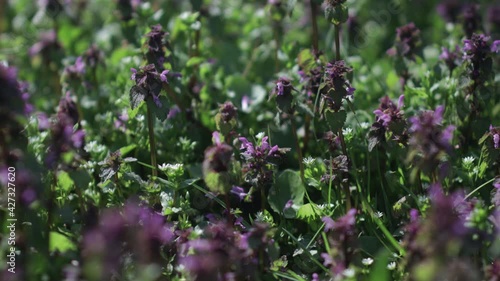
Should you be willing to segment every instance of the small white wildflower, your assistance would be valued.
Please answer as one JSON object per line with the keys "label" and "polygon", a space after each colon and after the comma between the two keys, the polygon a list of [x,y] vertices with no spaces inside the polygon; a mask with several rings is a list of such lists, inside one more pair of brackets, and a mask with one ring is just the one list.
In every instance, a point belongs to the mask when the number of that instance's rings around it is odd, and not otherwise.
{"label": "small white wildflower", "polygon": [[377,213],[376,211],[376,216],[379,218],[383,217],[384,214],[382,212],[378,211]]}
{"label": "small white wildflower", "polygon": [[464,157],[462,160],[464,165],[469,165],[473,163],[475,159],[475,157],[471,156],[467,156],[469,157]]}
{"label": "small white wildflower", "polygon": [[168,168],[166,163],[162,163],[164,164],[158,165],[158,167],[160,171],[165,172]]}
{"label": "small white wildflower", "polygon": [[351,135],[353,131],[352,128],[343,128],[342,131],[344,135]]}
{"label": "small white wildflower", "polygon": [[343,275],[348,278],[353,278],[355,275],[355,270],[351,268],[347,268],[349,269],[345,269],[343,272]]}
{"label": "small white wildflower", "polygon": [[307,166],[313,164],[315,162],[315,158],[314,158],[310,156],[307,157],[303,159],[303,163]]}
{"label": "small white wildflower", "polygon": [[256,139],[260,140],[264,137],[265,133],[264,132],[260,132],[255,136],[256,138]]}
{"label": "small white wildflower", "polygon": [[388,270],[394,270],[396,267],[396,263],[394,262],[392,262],[388,264],[387,267]]}
{"label": "small white wildflower", "polygon": [[138,114],[136,117],[137,121],[139,122],[143,122],[145,120],[145,116],[141,114]]}
{"label": "small white wildflower", "polygon": [[94,140],[89,142],[85,145],[84,150],[89,153],[99,153],[103,152],[106,148],[105,146],[97,143],[98,142]]}
{"label": "small white wildflower", "polygon": [[373,259],[371,258],[365,258],[363,259],[362,260],[362,264],[366,266],[368,266],[372,264],[373,263]]}
{"label": "small white wildflower", "polygon": [[371,125],[370,123],[366,122],[362,122],[361,124],[360,122],[360,127],[363,129],[368,129]]}

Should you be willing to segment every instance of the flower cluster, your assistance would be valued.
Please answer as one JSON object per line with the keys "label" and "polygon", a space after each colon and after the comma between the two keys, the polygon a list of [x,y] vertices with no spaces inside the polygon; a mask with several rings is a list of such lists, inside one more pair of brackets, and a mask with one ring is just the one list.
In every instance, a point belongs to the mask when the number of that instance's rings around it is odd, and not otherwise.
{"label": "flower cluster", "polygon": [[[183,245],[184,250],[181,253],[180,263],[195,281],[202,280],[218,280],[222,281],[239,280],[255,280],[258,269],[258,258],[265,258],[268,256],[258,255],[265,253],[266,247],[270,242],[267,225],[257,224],[248,232],[243,234],[234,230],[232,226],[226,223],[214,221],[203,232],[203,237],[198,239],[189,241]],[[193,254],[187,254],[188,251]]]}
{"label": "flower cluster", "polygon": [[53,61],[56,54],[62,50],[62,46],[57,39],[57,35],[55,30],[51,30],[40,35],[40,41],[34,44],[29,50],[29,55],[33,57],[39,55],[42,57],[44,63],[47,64]]}
{"label": "flower cluster", "polygon": [[465,32],[467,38],[471,38],[474,32],[480,29],[482,20],[479,11],[479,6],[476,4],[468,4],[463,7],[463,26],[464,34]]}
{"label": "flower cluster", "polygon": [[410,23],[396,29],[396,38],[394,47],[388,50],[387,53],[391,56],[396,56],[409,59],[414,60],[417,53],[421,44],[420,35],[420,30],[416,27],[414,23]]}
{"label": "flower cluster", "polygon": [[330,252],[321,254],[321,255],[324,260],[324,265],[330,267],[330,269],[334,275],[340,275],[349,265],[352,260],[353,254],[353,249],[352,247],[356,239],[356,231],[355,227],[357,209],[350,209],[347,214],[335,221],[328,217],[321,218],[325,225],[324,231],[327,233],[328,241],[330,245]]}
{"label": "flower cluster", "polygon": [[231,189],[230,176],[233,154],[233,148],[225,143],[221,142],[220,139],[219,132],[214,132],[213,135],[215,141],[215,145],[207,148],[204,153],[205,157],[202,166],[204,178],[207,185],[211,191],[225,194]]}
{"label": "flower cluster", "polygon": [[500,40],[496,40],[491,44],[489,43],[490,37],[480,34],[473,34],[471,38],[464,40],[464,44],[463,51],[464,53],[463,58],[468,64],[468,72],[471,79],[477,84],[479,84],[487,78],[493,74],[490,69],[489,65],[490,57],[493,53],[497,53],[500,49]]}
{"label": "flower cluster", "polygon": [[469,202],[465,200],[464,193],[459,190],[448,195],[445,194],[440,184],[435,184],[430,187],[429,194],[431,201],[431,206],[426,216],[426,220],[419,219],[416,209],[411,211],[410,222],[406,227],[406,235],[404,240],[404,244],[408,250],[407,259],[409,268],[413,268],[418,269],[417,265],[430,259],[440,257],[446,260],[461,248],[467,246],[466,244],[473,232],[473,230],[467,226],[467,220],[473,209],[473,205]]}
{"label": "flower cluster", "polygon": [[149,63],[155,65],[157,70],[161,72],[164,68],[163,65],[166,60],[165,55],[165,49],[166,44],[164,40],[166,36],[168,36],[167,32],[163,31],[161,25],[158,24],[151,27],[151,31],[146,35],[147,39],[145,43],[147,47],[146,57]]}
{"label": "flower cluster", "polygon": [[410,134],[410,145],[415,153],[410,152],[410,158],[414,158],[416,153],[419,157],[417,165],[422,171],[429,172],[433,172],[440,162],[443,157],[443,154],[450,153],[452,149],[451,142],[455,127],[451,125],[442,130],[441,125],[443,119],[444,107],[442,106],[438,106],[435,111],[427,111],[423,112],[418,116],[410,118],[411,126],[409,130]]}
{"label": "flower cluster", "polygon": [[16,119],[18,115],[23,115],[25,112],[25,103],[23,100],[23,95],[21,92],[21,88],[22,84],[17,82],[17,72],[15,68],[11,67],[7,67],[0,63],[0,87],[3,91],[0,91],[0,117],[3,121],[0,127],[1,129],[8,128],[17,123]]}
{"label": "flower cluster", "polygon": [[460,0],[443,0],[437,7],[437,11],[446,21],[455,23],[456,21],[457,23],[458,18],[461,13],[462,9],[462,4],[461,6]]}
{"label": "flower cluster", "polygon": [[245,162],[243,169],[246,181],[252,183],[253,186],[262,187],[272,182],[273,171],[271,166],[284,155],[284,150],[279,148],[277,145],[271,146],[268,141],[268,137],[261,134],[263,136],[258,139],[258,144],[253,144],[244,137],[240,137],[241,146],[240,148],[242,157]]}
{"label": "flower cluster", "polygon": [[345,61],[339,60],[327,64],[325,68],[325,76],[324,80],[325,86],[322,97],[323,97],[323,102],[331,109],[336,112],[339,111],[342,105],[342,100],[348,98],[346,97],[352,96],[355,90],[351,85],[349,81],[346,77],[348,73],[352,72],[352,68],[346,65]]}
{"label": "flower cluster", "polygon": [[52,168],[55,168],[61,158],[62,154],[76,150],[82,147],[84,143],[85,131],[84,133],[83,129],[74,130],[74,119],[67,114],[62,113],[57,115],[57,120],[51,127],[51,141],[45,161],[46,165]]}
{"label": "flower cluster", "polygon": [[62,97],[59,103],[59,105],[57,115],[59,119],[61,119],[68,118],[72,125],[79,123],[80,118],[77,106],[75,102],[71,99],[70,92],[68,91],[65,96]]}
{"label": "flower cluster", "polygon": [[492,140],[492,144],[495,149],[500,149],[500,127],[494,127],[491,125],[490,124],[489,131],[489,135],[490,135]]}
{"label": "flower cluster", "polygon": [[459,47],[458,44],[455,48],[455,50],[451,50],[445,47],[442,48],[442,52],[439,57],[446,65],[451,73],[461,62],[460,60],[461,58],[461,52]]}
{"label": "flower cluster", "polygon": [[402,108],[404,104],[404,95],[400,95],[397,106],[386,96],[382,98],[379,108],[373,112],[377,117],[370,130],[370,144],[369,146],[370,150],[374,148],[374,146],[380,143],[385,142],[386,138],[386,132],[391,132],[393,140],[404,145],[407,143],[408,137],[405,117],[404,119]]}
{"label": "flower cluster", "polygon": [[135,81],[136,85],[131,88],[131,92],[132,108],[135,108],[139,103],[135,101],[138,99],[141,101],[151,97],[155,103],[158,107],[162,107],[162,103],[160,102],[159,95],[162,89],[163,83],[167,83],[167,79],[166,75],[168,74],[169,70],[163,70],[160,74],[156,69],[154,64],[149,64],[137,70],[135,68],[131,68],[132,76],[131,74],[131,79]]}
{"label": "flower cluster", "polygon": [[99,223],[84,234],[82,244],[82,256],[87,264],[94,264],[97,271],[92,270],[92,274],[97,276],[91,280],[111,280],[116,277],[123,265],[123,260],[119,258],[128,252],[136,253],[132,256],[137,265],[148,265],[153,263],[160,264],[165,261],[164,257],[173,257],[175,250],[173,240],[175,236],[173,231],[165,222],[165,218],[149,209],[138,205],[134,203],[129,202],[121,209],[109,209],[104,211],[100,216]]}

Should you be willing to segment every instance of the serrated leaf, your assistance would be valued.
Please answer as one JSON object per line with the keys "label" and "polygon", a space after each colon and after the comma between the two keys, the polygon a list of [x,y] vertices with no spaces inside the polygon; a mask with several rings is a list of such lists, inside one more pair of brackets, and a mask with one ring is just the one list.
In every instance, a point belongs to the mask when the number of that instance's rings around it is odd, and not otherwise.
{"label": "serrated leaf", "polygon": [[157,106],[157,105],[153,100],[152,98],[147,99],[147,105],[149,110],[152,110],[153,114],[157,118],[161,121],[163,121],[167,119],[169,111],[169,103],[167,98],[163,96],[159,96],[159,102],[161,103],[161,107]]}
{"label": "serrated leaf", "polygon": [[130,89],[130,104],[132,109],[134,109],[140,106],[145,99],[148,93],[147,90],[139,86],[135,85]]}
{"label": "serrated leaf", "polygon": [[342,110],[338,111],[339,112],[334,112],[330,110],[325,110],[325,111],[324,115],[326,120],[329,125],[331,130],[334,132],[336,132],[343,127],[347,117],[347,115],[346,111]]}
{"label": "serrated leaf", "polygon": [[313,203],[307,203],[302,206],[298,209],[296,217],[301,220],[305,221],[309,224],[316,220],[320,217],[319,215],[321,212],[317,205]]}
{"label": "serrated leaf", "polygon": [[49,246],[50,251],[58,251],[62,253],[73,250],[76,250],[76,245],[70,239],[63,235],[57,232],[50,232],[49,238],[50,248]]}
{"label": "serrated leaf", "polygon": [[298,173],[292,170],[285,170],[277,177],[275,185],[273,185],[269,191],[268,200],[269,204],[274,211],[278,213],[282,213],[285,207],[286,203],[291,199],[295,205],[302,205],[303,199],[305,192],[305,188]]}

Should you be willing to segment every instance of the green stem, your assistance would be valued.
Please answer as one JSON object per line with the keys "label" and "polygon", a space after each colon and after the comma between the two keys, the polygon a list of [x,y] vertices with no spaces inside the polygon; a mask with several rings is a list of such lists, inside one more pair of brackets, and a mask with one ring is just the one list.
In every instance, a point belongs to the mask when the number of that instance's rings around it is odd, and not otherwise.
{"label": "green stem", "polygon": [[313,48],[316,52],[318,49],[319,42],[318,34],[318,30],[317,19],[316,10],[317,4],[316,6],[315,0],[310,0],[311,17],[312,25],[312,42]]}
{"label": "green stem", "polygon": [[156,150],[156,146],[154,132],[154,117],[151,110],[149,104],[147,107],[147,118],[148,126],[149,140],[150,146],[151,164],[154,168],[153,170],[152,168],[152,173],[153,181],[157,176],[157,167]]}
{"label": "green stem", "polygon": [[290,121],[291,119],[292,132],[296,143],[296,147],[297,151],[299,164],[300,170],[300,174],[302,182],[305,183],[304,173],[304,169],[303,158],[299,140],[298,138],[296,124],[295,120],[292,115]]}
{"label": "green stem", "polygon": [[337,61],[341,59],[340,52],[340,24],[336,24],[338,25],[335,25],[335,43],[336,59]]}

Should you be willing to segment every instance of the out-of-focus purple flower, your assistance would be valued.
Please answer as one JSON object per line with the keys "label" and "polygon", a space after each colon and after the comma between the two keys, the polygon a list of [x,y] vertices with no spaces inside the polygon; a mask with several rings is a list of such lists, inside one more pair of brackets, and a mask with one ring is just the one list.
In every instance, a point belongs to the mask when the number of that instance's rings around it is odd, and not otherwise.
{"label": "out-of-focus purple flower", "polygon": [[413,22],[406,25],[400,27],[396,29],[396,38],[394,46],[386,52],[391,56],[398,56],[413,60],[415,59],[415,56],[421,44],[420,35],[420,30],[416,27]]}
{"label": "out-of-focus purple flower", "polygon": [[461,13],[462,9],[462,5],[459,0],[443,0],[437,7],[437,11],[441,17],[443,17],[446,21],[454,23],[457,22],[459,14]]}
{"label": "out-of-focus purple flower", "polygon": [[76,103],[71,99],[70,92],[68,91],[60,100],[57,114],[59,119],[63,119],[68,118],[71,120],[72,125],[74,125],[78,123],[80,118]]}
{"label": "out-of-focus purple flower", "polygon": [[451,153],[452,149],[451,142],[455,127],[451,125],[442,130],[441,122],[443,121],[444,106],[438,106],[435,111],[426,111],[415,117],[410,118],[411,127],[409,129],[411,137],[409,142],[412,148],[418,152],[420,159],[418,165],[423,171],[432,172],[440,163],[442,152]]}
{"label": "out-of-focus purple flower", "polygon": [[319,279],[319,275],[317,273],[313,273],[312,276],[312,281],[321,281]]}
{"label": "out-of-focus purple flower", "polygon": [[458,65],[459,65],[461,56],[459,47],[457,44],[454,51],[452,51],[445,47],[442,47],[442,52],[439,57],[442,61],[444,61],[448,68],[451,73]]}
{"label": "out-of-focus purple flower", "polygon": [[0,117],[3,121],[0,126],[0,128],[4,128],[9,127],[18,123],[14,120],[18,117],[15,115],[23,115],[25,112],[25,103],[21,92],[20,85],[17,80],[17,69],[13,67],[7,67],[0,63],[0,89],[2,89],[0,92]]}
{"label": "out-of-focus purple flower", "polygon": [[391,124],[394,123],[400,122],[404,120],[403,113],[401,110],[404,105],[404,95],[400,95],[397,106],[390,100],[388,96],[383,97],[380,104],[379,108],[373,112],[376,116],[376,121],[381,123],[387,130]]}
{"label": "out-of-focus purple flower", "polygon": [[500,127],[493,127],[491,124],[489,128],[489,133],[492,138],[493,147],[496,149],[500,149]]}
{"label": "out-of-focus purple flower", "polygon": [[354,209],[350,209],[347,213],[347,214],[341,217],[335,221],[330,218],[331,217],[326,217],[322,218],[322,220],[325,224],[325,232],[333,231],[341,235],[343,235],[348,236],[353,235],[355,228],[355,221],[356,223],[355,216],[358,210]]}
{"label": "out-of-focus purple flower", "polygon": [[49,63],[53,59],[54,55],[62,49],[62,45],[57,41],[57,35],[54,29],[49,31],[41,34],[40,37],[40,41],[34,44],[29,50],[29,55],[32,56],[41,55],[43,59],[44,63]]}
{"label": "out-of-focus purple flower", "polygon": [[500,6],[493,6],[488,9],[488,20],[492,26],[492,29],[499,30],[500,30]]}
{"label": "out-of-focus purple flower", "polygon": [[[207,148],[204,153],[205,157],[202,165],[202,169],[205,181],[212,192],[218,192],[225,194],[232,188],[228,175],[233,157],[233,148],[225,143],[221,142],[220,137],[218,132],[214,132],[213,135],[215,145]],[[214,182],[214,178],[218,179]]]}
{"label": "out-of-focus purple flower", "polygon": [[96,67],[100,64],[104,65],[104,55],[103,51],[98,48],[95,44],[92,44],[84,53],[82,56],[83,58],[84,64],[90,68],[95,70]]}
{"label": "out-of-focus purple flower", "polygon": [[340,150],[341,150],[341,142],[340,137],[331,131],[327,131],[323,136],[322,139],[327,143],[328,147],[330,153],[333,154]]}
{"label": "out-of-focus purple flower", "polygon": [[42,112],[37,115],[38,121],[38,130],[40,131],[44,131],[50,128],[50,124],[49,120],[46,114]]}
{"label": "out-of-focus purple flower", "polygon": [[59,160],[61,155],[66,152],[80,148],[83,144],[85,135],[83,130],[78,130],[74,131],[73,128],[74,125],[73,120],[69,115],[62,113],[58,115],[57,122],[52,125],[51,130],[51,143],[48,150],[48,153],[45,159],[45,163],[50,167],[54,168],[57,164]]}
{"label": "out-of-focus purple flower", "polygon": [[246,95],[245,94],[242,98],[241,105],[242,112],[243,111],[247,112],[249,109],[251,102],[250,98]]}
{"label": "out-of-focus purple flower", "polygon": [[275,92],[276,95],[281,96],[287,96],[291,95],[293,88],[289,79],[284,77],[280,77],[276,83]]}
{"label": "out-of-focus purple flower", "polygon": [[124,131],[126,130],[126,124],[129,118],[128,113],[125,111],[123,111],[117,118],[114,122],[114,127],[119,130]]}
{"label": "out-of-focus purple flower", "polygon": [[220,106],[219,111],[222,121],[227,123],[237,117],[237,108],[229,101],[226,102]]}
{"label": "out-of-focus purple flower", "polygon": [[430,188],[431,210],[431,214],[429,218],[433,223],[433,227],[437,228],[435,234],[438,235],[442,235],[442,239],[445,240],[455,237],[461,237],[469,231],[465,225],[466,219],[472,210],[472,207],[468,205],[465,201],[463,193],[459,192],[455,192],[447,196],[443,192],[442,188],[439,184],[435,184]]}
{"label": "out-of-focus purple flower", "polygon": [[465,32],[467,38],[471,38],[474,32],[481,28],[481,20],[482,22],[481,16],[479,12],[479,6],[476,4],[468,4],[463,7],[463,14],[462,12],[463,20],[463,26],[464,34]]}
{"label": "out-of-focus purple flower", "polygon": [[244,192],[246,191],[241,187],[237,186],[233,186],[231,190],[231,193],[236,195],[240,200],[241,201],[242,201],[248,196],[248,192]]}
{"label": "out-of-focus purple flower", "polygon": [[34,107],[29,101],[30,95],[28,91],[29,88],[29,84],[26,82],[20,82],[19,85],[19,89],[22,95],[21,94],[22,99],[24,102],[24,113],[25,115],[29,115],[34,111]]}
{"label": "out-of-focus purple flower", "polygon": [[173,105],[175,106],[171,107],[167,116],[167,119],[172,119],[180,113],[181,113],[181,111],[177,105]]}
{"label": "out-of-focus purple flower", "polygon": [[500,259],[496,258],[491,264],[486,267],[485,272],[485,276],[487,281],[496,281],[500,280]]}

